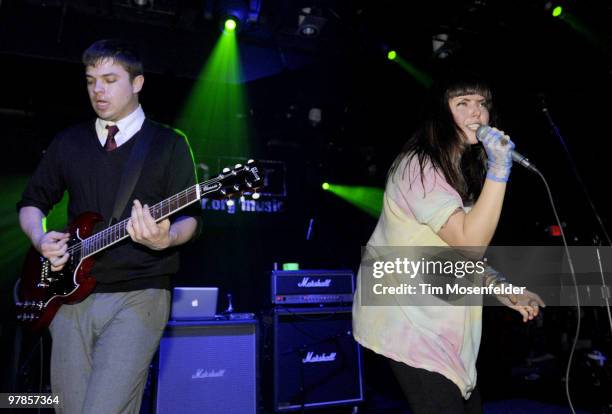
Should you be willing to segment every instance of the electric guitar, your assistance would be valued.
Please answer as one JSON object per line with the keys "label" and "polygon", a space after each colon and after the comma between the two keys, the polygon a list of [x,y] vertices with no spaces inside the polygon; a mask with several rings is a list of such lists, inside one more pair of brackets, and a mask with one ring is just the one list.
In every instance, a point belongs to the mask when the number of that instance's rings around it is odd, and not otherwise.
{"label": "electric guitar", "polygon": [[[49,260],[41,256],[33,246],[27,254],[22,274],[15,284],[14,297],[16,307],[17,319],[30,330],[39,331],[48,326],[61,305],[76,303],[86,298],[95,288],[96,280],[90,273],[94,263],[93,255],[129,237],[127,230],[128,218],[94,234],[94,227],[103,220],[98,213],[87,212],[82,214],[69,226],[68,231],[71,235],[68,244],[69,260],[59,272],[52,271]],[[150,212],[156,223],[208,195],[228,197],[246,192],[252,193],[254,199],[258,197],[256,190],[262,186],[263,179],[254,160],[249,160],[246,165],[237,164],[233,169],[225,168],[221,174],[216,177],[188,188],[150,207]]]}

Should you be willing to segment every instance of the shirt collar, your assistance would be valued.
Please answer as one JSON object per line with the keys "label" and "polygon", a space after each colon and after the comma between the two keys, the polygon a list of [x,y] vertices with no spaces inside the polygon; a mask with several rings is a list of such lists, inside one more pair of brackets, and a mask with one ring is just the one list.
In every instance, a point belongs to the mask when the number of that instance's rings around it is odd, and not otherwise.
{"label": "shirt collar", "polygon": [[132,113],[116,122],[107,121],[97,118],[95,125],[98,138],[102,146],[105,144],[108,133],[106,129],[106,125],[118,125],[119,130],[115,136],[115,140],[118,146],[124,144],[140,130],[145,120],[145,114],[140,104]]}

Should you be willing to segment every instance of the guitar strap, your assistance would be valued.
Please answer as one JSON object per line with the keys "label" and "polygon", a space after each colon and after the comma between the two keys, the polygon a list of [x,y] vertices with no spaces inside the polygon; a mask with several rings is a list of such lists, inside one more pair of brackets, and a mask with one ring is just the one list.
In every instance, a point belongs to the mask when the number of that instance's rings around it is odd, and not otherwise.
{"label": "guitar strap", "polygon": [[109,221],[109,226],[119,221],[122,213],[125,208],[130,197],[133,193],[136,184],[141,173],[144,162],[154,135],[153,129],[149,127],[150,121],[145,120],[141,129],[140,134],[135,144],[132,148],[128,161],[123,171],[114,205],[112,217]]}

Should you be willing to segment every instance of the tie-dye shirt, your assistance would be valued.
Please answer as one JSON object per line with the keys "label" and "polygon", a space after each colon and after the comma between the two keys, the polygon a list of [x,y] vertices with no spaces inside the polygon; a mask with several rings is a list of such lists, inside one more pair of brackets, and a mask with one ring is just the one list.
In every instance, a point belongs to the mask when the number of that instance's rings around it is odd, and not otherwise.
{"label": "tie-dye shirt", "polygon": [[[387,357],[414,367],[440,373],[455,383],[459,388],[464,398],[468,399],[476,384],[476,361],[480,343],[482,322],[482,306],[362,306],[360,289],[361,283],[359,271],[357,289],[353,306],[353,335],[361,345]],[[367,246],[448,246],[436,233],[457,209],[469,210],[463,204],[460,196],[429,163],[425,165],[422,179],[417,157],[412,157],[409,162],[405,159],[388,179],[383,200],[383,211]]]}

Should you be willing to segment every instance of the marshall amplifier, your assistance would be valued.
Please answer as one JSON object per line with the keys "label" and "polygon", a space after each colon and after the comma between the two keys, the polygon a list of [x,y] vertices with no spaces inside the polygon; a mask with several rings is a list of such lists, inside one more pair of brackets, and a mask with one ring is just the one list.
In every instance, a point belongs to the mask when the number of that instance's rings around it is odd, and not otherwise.
{"label": "marshall amplifier", "polygon": [[354,274],[349,270],[297,270],[295,271],[273,271],[271,274],[271,295],[272,303],[278,305],[312,304],[331,303],[351,303],[353,299],[354,289]]}
{"label": "marshall amplifier", "polygon": [[264,320],[264,329],[266,345],[266,357],[265,371],[267,402],[275,412],[283,412],[343,405],[356,405],[363,400],[361,357],[360,347],[352,337],[351,307],[303,308],[276,307]]}
{"label": "marshall amplifier", "polygon": [[257,367],[258,330],[256,320],[224,321],[169,322],[161,340],[158,355],[158,373],[155,387],[155,410],[156,414],[173,413],[242,414],[257,413],[258,402]]}

